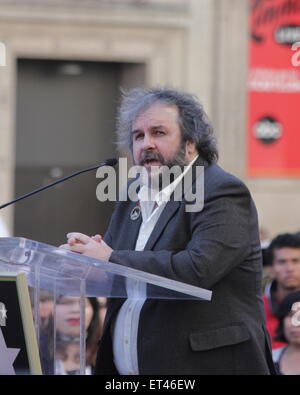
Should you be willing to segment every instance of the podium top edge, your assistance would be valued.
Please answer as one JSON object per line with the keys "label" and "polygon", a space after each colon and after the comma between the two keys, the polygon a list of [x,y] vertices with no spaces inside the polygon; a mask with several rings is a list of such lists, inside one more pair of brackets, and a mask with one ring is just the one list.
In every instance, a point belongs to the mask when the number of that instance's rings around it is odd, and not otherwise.
{"label": "podium top edge", "polygon": [[21,237],[0,237],[0,262],[1,260],[1,248],[12,248],[26,250],[31,250],[38,254],[44,254],[46,253],[54,257],[63,257],[68,260],[70,264],[79,264],[87,268],[93,267],[106,269],[109,273],[145,282],[171,290],[190,295],[200,299],[210,301],[212,296],[212,291],[199,287],[164,277],[125,266],[75,253],[44,243]]}

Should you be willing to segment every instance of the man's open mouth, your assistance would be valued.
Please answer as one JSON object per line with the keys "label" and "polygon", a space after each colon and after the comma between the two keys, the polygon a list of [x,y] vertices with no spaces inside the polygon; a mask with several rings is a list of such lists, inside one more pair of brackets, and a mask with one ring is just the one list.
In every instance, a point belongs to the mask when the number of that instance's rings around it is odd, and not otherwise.
{"label": "man's open mouth", "polygon": [[159,161],[156,159],[147,159],[143,161],[143,166],[148,167],[155,166],[159,166],[161,165],[160,161]]}

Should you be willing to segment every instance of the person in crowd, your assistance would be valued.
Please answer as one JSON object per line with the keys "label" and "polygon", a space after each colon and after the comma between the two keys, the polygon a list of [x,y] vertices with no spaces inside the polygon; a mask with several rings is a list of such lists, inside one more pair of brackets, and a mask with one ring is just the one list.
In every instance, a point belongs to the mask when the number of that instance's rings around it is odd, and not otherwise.
{"label": "person in crowd", "polygon": [[[80,374],[80,297],[61,296],[56,301],[55,314],[49,322],[47,327],[42,333],[41,343],[42,343],[41,349],[42,369],[44,374],[69,375],[76,375]],[[99,313],[99,304],[97,298],[85,298],[85,305],[86,351],[86,369],[85,374],[91,374],[95,364],[97,349],[97,345],[101,332],[101,325]],[[56,344],[53,343],[54,336],[54,321],[56,330]]]}
{"label": "person in crowd", "polygon": [[[53,315],[54,302],[53,301],[52,292],[40,289],[40,295],[39,302],[40,300],[39,307],[40,328],[42,330],[48,326],[50,320]],[[33,294],[32,296],[32,301],[33,299]]]}
{"label": "person in crowd", "polygon": [[300,237],[296,234],[286,233],[279,235],[273,239],[268,249],[268,257],[271,267],[271,275],[273,279],[271,283],[266,287],[266,291],[263,297],[264,301],[266,316],[267,327],[272,339],[272,348],[275,349],[283,346],[285,344],[281,341],[275,340],[276,328],[278,324],[278,320],[276,314],[278,306],[285,296],[292,292],[300,289]]}
{"label": "person in crowd", "polygon": [[273,350],[273,360],[277,369],[279,374],[284,375],[300,375],[300,290],[287,295],[278,306],[277,314],[278,320],[277,335],[277,339],[287,344],[284,346]]}
{"label": "person in crowd", "polygon": [[[138,284],[139,289],[131,288],[135,295],[126,299],[109,299],[108,307],[95,370],[95,374],[224,374],[269,374],[275,372],[266,329],[261,291],[262,265],[256,210],[248,189],[240,180],[226,172],[217,165],[218,153],[212,128],[202,107],[193,95],[169,88],[147,89],[138,88],[124,94],[118,117],[118,139],[121,150],[125,146],[131,150],[134,164],[142,166],[144,170],[138,195],[139,203],[130,200],[118,202],[105,236],[97,240],[77,232],[68,233],[68,243],[62,247],[69,250],[200,287],[212,290],[212,301],[154,300],[147,297],[147,289]],[[178,165],[183,171],[167,185],[161,183],[166,167],[170,169]],[[184,191],[192,191],[203,204],[193,204],[184,192],[178,200],[179,188],[182,181],[189,183]],[[203,173],[197,173],[200,167],[204,172],[204,186],[201,182]]]}

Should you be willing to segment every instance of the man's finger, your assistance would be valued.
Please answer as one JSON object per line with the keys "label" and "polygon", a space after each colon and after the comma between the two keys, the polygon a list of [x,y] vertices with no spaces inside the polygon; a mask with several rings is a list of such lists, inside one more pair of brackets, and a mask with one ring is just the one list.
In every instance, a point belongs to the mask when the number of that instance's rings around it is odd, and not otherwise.
{"label": "man's finger", "polygon": [[63,249],[70,250],[70,246],[68,244],[64,244],[62,245],[61,245],[57,248]]}
{"label": "man's finger", "polygon": [[86,252],[85,251],[85,246],[81,244],[74,244],[76,245],[69,246],[69,250],[73,252],[82,253]]}
{"label": "man's finger", "polygon": [[69,238],[68,241],[68,245],[71,246],[75,245],[77,242],[80,243],[80,241],[72,237],[73,238]]}
{"label": "man's finger", "polygon": [[72,233],[68,233],[67,236],[68,239],[74,238],[81,242],[81,243],[86,244],[90,242],[91,238],[88,236],[84,234],[76,232],[70,232]]}
{"label": "man's finger", "polygon": [[97,242],[101,242],[102,240],[102,236],[98,234],[94,236],[92,236],[92,239]]}

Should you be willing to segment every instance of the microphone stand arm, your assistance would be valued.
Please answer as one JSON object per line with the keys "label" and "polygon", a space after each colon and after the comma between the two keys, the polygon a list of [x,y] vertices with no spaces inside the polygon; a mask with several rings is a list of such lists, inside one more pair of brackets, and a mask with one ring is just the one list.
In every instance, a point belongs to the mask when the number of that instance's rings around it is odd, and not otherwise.
{"label": "microphone stand arm", "polygon": [[100,164],[86,169],[80,170],[70,175],[64,177],[51,183],[25,194],[13,200],[2,205],[0,205],[0,210],[14,203],[33,195],[44,190],[49,188],[66,180],[76,176],[82,173],[83,173],[97,169],[102,166],[109,165],[106,161]]}

